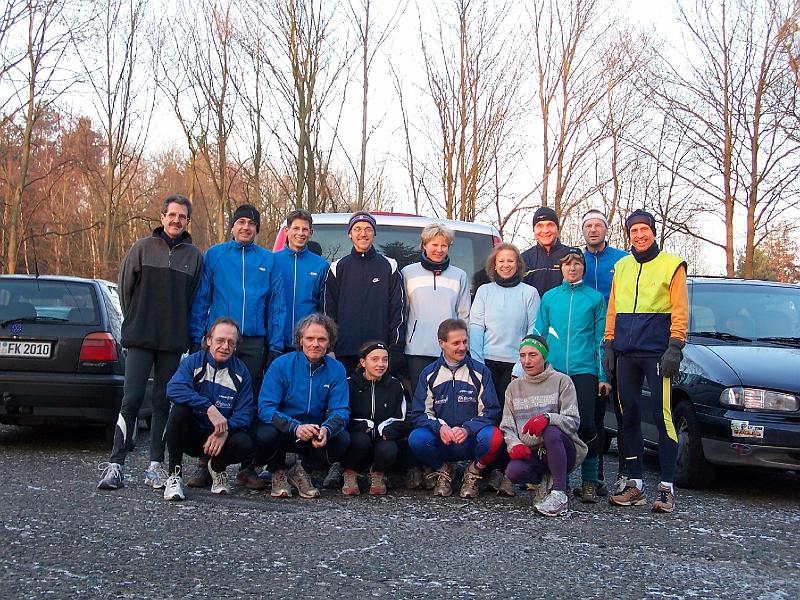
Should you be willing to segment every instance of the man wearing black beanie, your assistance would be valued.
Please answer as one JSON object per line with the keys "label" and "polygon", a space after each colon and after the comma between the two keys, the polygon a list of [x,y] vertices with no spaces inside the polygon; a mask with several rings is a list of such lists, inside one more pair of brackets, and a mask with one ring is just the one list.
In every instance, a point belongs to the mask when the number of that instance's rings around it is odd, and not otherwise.
{"label": "man wearing black beanie", "polygon": [[[271,362],[281,354],[284,346],[284,330],[286,319],[285,295],[282,275],[273,253],[255,243],[256,234],[260,231],[260,213],[253,205],[244,204],[237,207],[233,213],[230,224],[232,240],[215,245],[208,249],[205,255],[200,287],[191,309],[190,332],[194,351],[198,350],[205,332],[219,317],[227,317],[236,321],[242,334],[235,354],[245,363],[251,377],[254,397],[258,397],[264,373]],[[263,488],[267,483],[258,477],[252,468],[248,467],[237,475],[237,481],[253,489]],[[204,465],[200,465],[196,474],[187,479],[187,485],[194,487],[209,483]]]}
{"label": "man wearing black beanie", "polygon": [[547,291],[560,285],[563,279],[560,266],[560,261],[567,253],[567,247],[562,244],[559,239],[559,219],[555,211],[551,207],[543,206],[536,210],[533,217],[533,228],[536,244],[521,254],[527,269],[524,275],[523,282],[536,288],[539,293],[540,297]]}

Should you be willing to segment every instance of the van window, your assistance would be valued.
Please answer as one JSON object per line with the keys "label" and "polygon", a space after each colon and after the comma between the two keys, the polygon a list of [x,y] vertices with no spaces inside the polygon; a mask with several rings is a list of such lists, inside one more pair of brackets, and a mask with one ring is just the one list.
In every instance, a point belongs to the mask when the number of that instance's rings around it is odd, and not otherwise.
{"label": "van window", "polygon": [[[449,250],[451,264],[462,269],[470,276],[473,296],[478,286],[488,281],[484,269],[486,259],[493,246],[493,240],[491,236],[456,231],[454,243]],[[396,260],[400,269],[420,260],[420,239],[421,227],[407,227],[380,224],[374,240],[374,245],[378,251]],[[331,263],[351,252],[352,243],[347,234],[346,225],[315,224],[313,237],[309,246],[316,242],[321,246],[321,255]]]}
{"label": "van window", "polygon": [[97,304],[93,288],[90,284],[39,279],[1,279],[0,284],[0,323],[17,319],[32,321],[55,321],[78,324],[96,324],[98,320]]}

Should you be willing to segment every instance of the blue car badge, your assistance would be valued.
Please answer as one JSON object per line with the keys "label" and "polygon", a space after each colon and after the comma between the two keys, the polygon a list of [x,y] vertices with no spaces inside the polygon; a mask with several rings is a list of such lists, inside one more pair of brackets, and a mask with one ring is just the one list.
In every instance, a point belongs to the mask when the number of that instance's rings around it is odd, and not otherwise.
{"label": "blue car badge", "polygon": [[15,323],[10,326],[10,332],[13,334],[17,335],[23,332],[23,325],[20,323]]}

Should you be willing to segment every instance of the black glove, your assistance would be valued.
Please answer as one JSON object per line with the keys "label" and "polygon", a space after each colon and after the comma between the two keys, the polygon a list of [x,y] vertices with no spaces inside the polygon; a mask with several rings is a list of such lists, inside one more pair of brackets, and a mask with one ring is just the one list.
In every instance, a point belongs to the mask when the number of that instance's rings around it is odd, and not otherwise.
{"label": "black glove", "polygon": [[389,372],[396,377],[402,376],[406,370],[406,357],[403,351],[399,349],[390,349],[389,354]]}
{"label": "black glove", "polygon": [[197,352],[201,350],[202,348],[202,343],[198,342],[191,342],[190,345],[189,350],[189,354],[192,354]]}
{"label": "black glove", "polygon": [[676,338],[670,337],[668,347],[662,356],[660,364],[661,374],[664,377],[671,378],[678,375],[682,358],[682,349],[686,343]]}
{"label": "black glove", "polygon": [[389,440],[395,441],[401,438],[402,430],[402,422],[395,422],[390,425],[384,427],[382,434],[383,439],[388,441]]}
{"label": "black glove", "polygon": [[270,350],[267,354],[265,365],[265,373],[267,369],[268,370],[273,361],[282,355],[282,352],[274,350]]}
{"label": "black glove", "polygon": [[608,340],[604,342],[604,354],[602,360],[602,366],[606,374],[609,375],[614,372],[616,359],[615,353],[612,347],[613,343],[613,340]]}

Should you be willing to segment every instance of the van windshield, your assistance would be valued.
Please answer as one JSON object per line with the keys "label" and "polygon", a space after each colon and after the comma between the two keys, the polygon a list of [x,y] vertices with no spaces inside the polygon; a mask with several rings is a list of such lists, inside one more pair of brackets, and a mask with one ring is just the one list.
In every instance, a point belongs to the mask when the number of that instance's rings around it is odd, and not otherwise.
{"label": "van windshield", "polygon": [[[488,281],[484,269],[486,259],[493,246],[492,236],[457,231],[454,243],[449,250],[451,264],[462,269],[470,276],[473,296],[478,286]],[[383,254],[396,260],[400,269],[420,260],[420,235],[422,228],[380,224],[374,242],[376,249]],[[351,251],[352,245],[346,231],[346,226],[335,224],[315,224],[313,237],[308,247],[313,247],[314,241],[320,245],[322,256],[331,262],[343,257]]]}

